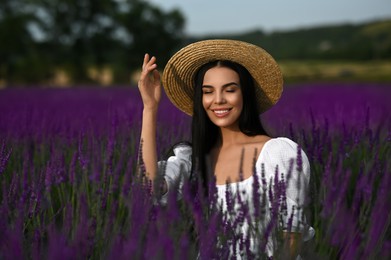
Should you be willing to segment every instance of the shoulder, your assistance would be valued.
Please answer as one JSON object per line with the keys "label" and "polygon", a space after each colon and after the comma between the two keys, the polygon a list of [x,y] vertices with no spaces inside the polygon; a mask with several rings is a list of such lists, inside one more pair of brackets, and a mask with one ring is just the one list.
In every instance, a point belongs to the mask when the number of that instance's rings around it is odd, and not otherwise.
{"label": "shoulder", "polygon": [[267,150],[276,151],[285,151],[287,152],[292,151],[292,150],[297,152],[298,147],[300,147],[299,144],[292,140],[286,137],[279,137],[275,138],[271,138],[268,142],[267,140],[265,147],[267,147]]}
{"label": "shoulder", "polygon": [[264,145],[272,139],[271,137],[264,135],[259,135],[255,136],[247,137],[247,141],[241,145],[244,145],[245,149],[252,149],[252,150],[256,149],[259,151],[261,151],[262,150]]}
{"label": "shoulder", "polygon": [[[174,146],[172,150],[173,150],[174,157],[175,157],[181,160],[191,161],[192,151],[192,146],[188,143],[179,143]],[[169,159],[169,161],[171,157],[172,158],[171,156]]]}
{"label": "shoulder", "polygon": [[261,153],[260,158],[264,164],[269,162],[273,164],[289,164],[293,160],[297,160],[300,156],[300,160],[307,164],[308,159],[305,153],[299,144],[288,138],[284,137],[280,137],[276,138],[273,138],[266,142]]}
{"label": "shoulder", "polygon": [[264,146],[266,152],[268,153],[272,153],[290,156],[291,154],[296,155],[301,148],[298,143],[297,143],[290,139],[285,137],[279,137],[277,138],[273,138],[266,142]]}
{"label": "shoulder", "polygon": [[187,176],[190,174],[192,162],[192,148],[190,144],[186,143],[180,143],[171,147],[171,154],[166,160],[162,160],[158,162],[158,166],[160,171],[165,175],[166,180],[170,179],[172,181],[176,180],[180,177],[181,173],[185,174]]}

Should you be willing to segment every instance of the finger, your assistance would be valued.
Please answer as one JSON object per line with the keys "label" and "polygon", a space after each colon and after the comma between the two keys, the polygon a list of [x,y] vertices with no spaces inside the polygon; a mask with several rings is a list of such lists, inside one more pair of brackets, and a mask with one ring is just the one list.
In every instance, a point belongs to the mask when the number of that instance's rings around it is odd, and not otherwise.
{"label": "finger", "polygon": [[151,75],[152,76],[150,73],[157,68],[157,65],[155,64],[153,64],[149,66],[147,64],[145,67],[142,71],[141,74],[140,79],[143,80]]}
{"label": "finger", "polygon": [[148,63],[150,65],[154,64],[155,62],[156,64],[156,57],[154,56],[152,56]]}
{"label": "finger", "polygon": [[156,60],[156,57],[153,56],[148,62],[146,65],[146,67],[148,71],[149,72],[153,72],[151,71],[157,68]]}
{"label": "finger", "polygon": [[154,57],[154,56],[149,59],[149,54],[146,54],[144,60],[143,69],[148,70],[146,71],[150,72],[157,67],[156,61],[156,57]]}
{"label": "finger", "polygon": [[147,52],[144,56],[143,62],[142,69],[144,69],[149,60],[149,55]]}
{"label": "finger", "polygon": [[151,57],[153,58],[149,59],[149,54],[145,54],[143,64],[141,73],[140,78],[141,81],[143,81],[148,75],[150,73],[155,69],[157,68],[157,64],[155,63],[156,59],[156,57]]}
{"label": "finger", "polygon": [[158,70],[154,69],[156,70],[153,70],[154,83],[155,82],[161,81],[160,80],[160,72],[159,74]]}
{"label": "finger", "polygon": [[149,73],[151,70],[151,65],[152,67],[156,67],[156,65],[154,66],[153,65],[156,61],[156,57],[152,57],[150,60],[150,56],[147,52],[144,56],[143,64],[142,66],[142,70],[143,70],[147,69]]}

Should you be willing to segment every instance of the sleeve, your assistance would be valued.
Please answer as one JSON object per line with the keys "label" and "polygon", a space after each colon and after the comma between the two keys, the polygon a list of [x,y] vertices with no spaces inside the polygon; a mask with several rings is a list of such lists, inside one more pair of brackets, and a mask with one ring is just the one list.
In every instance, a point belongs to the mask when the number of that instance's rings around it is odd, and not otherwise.
{"label": "sleeve", "polygon": [[173,149],[174,155],[169,157],[167,161],[158,161],[158,168],[159,172],[163,177],[167,184],[167,191],[160,199],[160,203],[166,204],[170,193],[177,192],[178,198],[179,200],[182,195],[182,188],[185,181],[189,179],[191,171],[191,162],[192,150],[191,146],[184,144],[180,144]]}
{"label": "sleeve", "polygon": [[[310,175],[310,165],[307,156],[298,144],[287,138],[277,138],[272,141],[265,154],[265,177],[269,184],[275,184],[277,180],[285,185],[283,185],[285,189],[286,204],[282,203],[282,206],[286,206],[280,209],[280,217],[283,230],[289,230],[293,232],[302,232],[305,240],[310,239],[313,235],[313,230],[307,223],[304,213],[305,206],[308,201],[308,195]],[[275,176],[277,172],[279,176]]]}

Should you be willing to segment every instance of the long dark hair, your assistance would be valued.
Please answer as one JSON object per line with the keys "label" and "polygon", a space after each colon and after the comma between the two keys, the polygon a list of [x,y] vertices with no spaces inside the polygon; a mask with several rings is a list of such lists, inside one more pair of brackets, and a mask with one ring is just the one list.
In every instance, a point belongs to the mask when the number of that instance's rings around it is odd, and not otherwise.
{"label": "long dark hair", "polygon": [[255,83],[250,73],[242,65],[229,61],[222,61],[213,61],[202,66],[198,71],[194,79],[194,99],[192,123],[192,145],[193,149],[192,164],[192,178],[200,181],[206,193],[208,192],[208,184],[213,175],[208,168],[207,156],[216,143],[219,137],[219,128],[213,124],[207,115],[202,104],[202,86],[205,73],[210,69],[214,67],[226,67],[238,72],[243,99],[243,108],[239,118],[239,127],[240,131],[249,136],[264,135],[268,135],[261,122],[255,93]]}

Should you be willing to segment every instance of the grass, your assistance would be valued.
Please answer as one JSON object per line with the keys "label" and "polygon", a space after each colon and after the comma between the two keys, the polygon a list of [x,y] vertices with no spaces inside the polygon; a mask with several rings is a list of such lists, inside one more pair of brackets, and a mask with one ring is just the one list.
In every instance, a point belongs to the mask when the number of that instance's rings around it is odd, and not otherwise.
{"label": "grass", "polygon": [[283,60],[279,62],[286,82],[311,82],[318,81],[351,82],[391,82],[391,61],[333,61],[329,61],[315,60],[311,61],[289,60]]}

